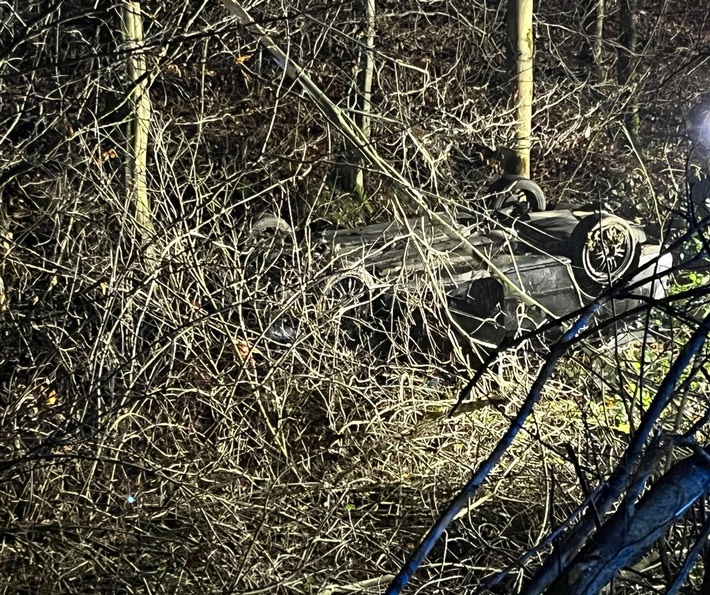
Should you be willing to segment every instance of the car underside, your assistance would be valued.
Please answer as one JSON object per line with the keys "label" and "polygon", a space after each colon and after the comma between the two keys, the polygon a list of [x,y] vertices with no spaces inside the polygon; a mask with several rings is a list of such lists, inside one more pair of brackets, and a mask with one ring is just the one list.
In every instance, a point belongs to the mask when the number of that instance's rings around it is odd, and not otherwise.
{"label": "car underside", "polygon": [[[613,313],[618,316],[632,309],[641,297],[661,298],[666,294],[666,273],[673,263],[671,255],[663,253],[661,243],[648,237],[641,226],[594,207],[547,209],[541,189],[528,179],[512,177],[499,180],[489,188],[488,215],[484,222],[469,215],[436,214],[440,223],[425,215],[347,229],[331,229],[311,234],[321,260],[330,263],[331,274],[320,292],[336,301],[339,319],[351,339],[362,336],[362,327],[384,329],[407,318],[407,308],[401,294],[415,289],[420,301],[443,302],[453,336],[488,348],[496,346],[506,338],[536,328],[546,321],[572,314],[623,279],[630,288],[630,295],[613,301]],[[426,307],[419,307],[417,316],[409,316],[410,334],[416,341],[426,334]],[[274,217],[257,222],[260,232],[289,227]]]}

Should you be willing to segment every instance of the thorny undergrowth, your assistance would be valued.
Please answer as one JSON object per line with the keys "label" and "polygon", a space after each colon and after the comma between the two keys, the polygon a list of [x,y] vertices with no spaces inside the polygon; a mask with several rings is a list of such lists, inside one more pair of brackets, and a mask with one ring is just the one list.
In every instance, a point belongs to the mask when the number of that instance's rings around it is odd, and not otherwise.
{"label": "thorny undergrowth", "polygon": [[[538,342],[502,353],[458,416],[446,417],[471,369],[463,354],[446,349],[450,327],[430,295],[401,289],[402,302],[411,306],[393,328],[369,314],[351,329],[352,301],[328,285],[342,265],[318,254],[306,220],[346,210],[331,175],[341,149],[337,139],[221,10],[190,2],[185,9],[145,1],[153,108],[150,172],[156,234],[142,243],[122,192],[122,91],[125,54],[109,26],[114,15],[67,1],[44,17],[37,3],[28,3],[22,20],[5,20],[0,111],[7,128],[2,147],[0,226],[0,449],[0,583],[5,593],[155,592],[312,593],[391,574],[508,426],[544,356]],[[611,468],[655,383],[688,331],[657,314],[665,338],[622,351],[576,350],[552,378],[539,408],[479,498],[451,528],[416,580],[430,591],[477,587],[540,542]],[[466,8],[448,2],[448,11],[385,7],[380,17],[375,136],[380,151],[424,188],[460,201],[471,199],[496,167],[488,150],[510,140],[511,103],[501,84],[503,60],[499,11],[482,3]],[[671,90],[691,101],[697,79],[646,91],[647,109],[665,114],[649,121],[649,137],[661,136],[646,170],[631,153],[617,160],[621,90],[601,86],[592,93],[566,66],[565,44],[574,46],[576,36],[558,37],[568,13],[540,13],[537,174],[560,202],[613,190],[629,211],[654,212],[654,196],[673,202],[681,151],[668,130],[681,116],[662,112]],[[321,69],[319,81],[333,98],[345,98],[354,57],[350,6],[305,11],[290,32],[297,59]],[[373,204],[340,217],[394,217],[387,182],[367,174]],[[705,382],[689,387],[687,406],[667,423],[681,430],[706,409]],[[252,223],[267,210],[296,223],[292,236],[253,234]],[[667,551],[677,565],[690,538],[679,530]],[[423,313],[431,335],[424,343],[412,339],[411,328]],[[328,35],[322,22],[335,22],[347,35]],[[679,12],[668,17],[681,32],[689,29]],[[675,54],[667,69],[682,68],[684,58]],[[371,294],[357,293],[366,312]],[[641,190],[650,178],[657,192]],[[639,590],[630,579],[620,589]]]}
{"label": "thorny undergrowth", "polygon": [[[149,247],[137,251],[129,216],[121,215],[117,196],[93,209],[76,194],[57,210],[15,215],[3,245],[6,294],[3,346],[4,375],[2,428],[4,449],[3,564],[6,590],[61,591],[134,591],[147,584],[156,593],[175,589],[302,592],[392,573],[394,561],[412,547],[471,471],[488,453],[523,399],[540,362],[529,344],[503,355],[458,416],[446,417],[471,369],[453,353],[426,344],[418,353],[406,320],[391,335],[365,327],[354,341],[345,319],[353,297],[324,291],[339,263],[318,262],[317,252],[277,234],[253,234],[249,222],[204,208],[163,230]],[[515,444],[484,493],[450,532],[424,575],[468,585],[511,563],[565,517],[574,502],[609,469],[623,444],[630,418],[637,421],[642,398],[629,379],[638,378],[638,343],[628,350],[629,364],[608,350],[598,358],[582,351],[550,381],[533,423]],[[671,343],[649,345],[646,360],[667,356]],[[446,337],[446,326],[429,312],[428,323]],[[657,375],[647,366],[645,391],[652,391]],[[696,419],[704,397],[682,414]],[[702,393],[704,384],[692,388],[691,401]],[[638,401],[635,414],[624,409]]]}

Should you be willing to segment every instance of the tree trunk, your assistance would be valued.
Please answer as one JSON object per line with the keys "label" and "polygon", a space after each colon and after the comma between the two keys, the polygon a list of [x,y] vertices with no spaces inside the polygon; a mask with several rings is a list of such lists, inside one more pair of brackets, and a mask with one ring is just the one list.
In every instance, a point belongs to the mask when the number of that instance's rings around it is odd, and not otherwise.
{"label": "tree trunk", "polygon": [[584,34],[582,46],[579,56],[579,61],[581,66],[590,70],[595,82],[601,82],[604,78],[601,63],[601,53],[603,34],[603,28],[605,13],[605,0],[586,0],[583,4],[582,26]]}
{"label": "tree trunk", "polygon": [[124,40],[131,52],[128,60],[129,78],[131,85],[130,97],[131,115],[128,122],[128,153],[126,165],[126,179],[128,200],[132,203],[136,221],[143,232],[153,230],[149,198],[147,191],[147,165],[148,137],[151,115],[151,107],[146,70],[146,60],[141,47],[143,40],[143,32],[140,1],[129,1],[124,4],[122,18]]}
{"label": "tree trunk", "polygon": [[[375,0],[363,0],[364,4],[365,23],[364,42],[359,52],[358,67],[355,84],[355,100],[353,104],[355,112],[355,121],[362,132],[365,139],[370,142],[372,85],[374,70],[374,54],[375,20],[376,9]],[[366,201],[366,196],[361,161],[356,148],[350,146],[346,150],[345,162],[341,172],[345,188],[354,195],[362,202]]]}
{"label": "tree trunk", "polygon": [[515,76],[516,122],[515,159],[506,161],[506,173],[530,176],[531,121],[532,117],[533,82],[533,0],[509,0],[508,7],[508,38],[509,62],[512,72]]}
{"label": "tree trunk", "polygon": [[639,119],[636,99],[637,91],[635,87],[637,76],[636,70],[638,62],[637,47],[637,31],[636,22],[637,0],[620,0],[620,25],[619,48],[617,64],[617,75],[619,84],[628,88],[629,96],[624,116],[624,122],[633,144],[638,148]]}
{"label": "tree trunk", "polygon": [[683,460],[675,465],[650,488],[638,503],[628,508],[622,506],[602,527],[595,536],[576,557],[569,569],[546,591],[547,595],[595,595],[610,582],[621,569],[631,565],[649,551],[653,544],[669,530],[698,499],[706,495],[710,487],[710,457],[703,449],[700,453]]}

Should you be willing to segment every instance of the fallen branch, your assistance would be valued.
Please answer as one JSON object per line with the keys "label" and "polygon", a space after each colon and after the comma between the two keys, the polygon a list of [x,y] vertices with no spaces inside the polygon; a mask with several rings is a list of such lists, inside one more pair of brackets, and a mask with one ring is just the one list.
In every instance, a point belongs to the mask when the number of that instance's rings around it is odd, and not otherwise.
{"label": "fallen branch", "polygon": [[598,520],[607,513],[632,482],[631,478],[644,453],[647,443],[658,420],[673,398],[682,375],[703,347],[710,332],[710,314],[703,321],[693,333],[671,366],[656,394],[619,463],[606,482],[605,489],[580,521],[558,545],[522,592],[525,595],[542,595],[561,576],[568,570],[578,552],[583,548],[597,527]]}
{"label": "fallen branch", "polygon": [[379,577],[360,581],[344,585],[333,585],[325,587],[321,590],[320,590],[318,595],[325,595],[348,594],[359,593],[366,590],[378,587],[391,581],[394,577],[393,575],[384,575]]}
{"label": "fallen branch", "polygon": [[579,333],[588,323],[590,319],[600,308],[602,302],[593,302],[584,313],[553,347],[519,411],[489,456],[477,469],[464,487],[444,511],[408,559],[386,591],[384,595],[398,595],[406,585],[442,535],[446,528],[467,505],[469,501],[482,485],[512,444],[541,397],[543,390],[556,367],[557,361],[575,341]]}
{"label": "fallen branch", "polygon": [[550,595],[591,595],[599,593],[614,577],[621,568],[632,564],[642,557],[660,537],[664,535],[676,521],[680,519],[689,508],[710,489],[710,458],[704,450],[699,454],[692,456],[673,466],[630,511],[623,506],[607,521],[594,538],[579,554],[567,570],[546,592]]}

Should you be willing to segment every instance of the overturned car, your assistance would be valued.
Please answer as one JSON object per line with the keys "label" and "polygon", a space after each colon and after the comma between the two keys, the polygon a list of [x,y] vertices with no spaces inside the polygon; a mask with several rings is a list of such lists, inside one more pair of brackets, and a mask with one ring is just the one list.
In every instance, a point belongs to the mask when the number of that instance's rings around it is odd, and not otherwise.
{"label": "overturned car", "polygon": [[[491,348],[507,337],[534,328],[547,319],[565,316],[585,305],[622,277],[630,280],[635,295],[659,298],[665,294],[664,274],[672,265],[672,256],[661,253],[661,244],[647,236],[643,227],[593,207],[547,209],[544,194],[534,182],[520,177],[504,177],[488,189],[488,216],[482,224],[480,218],[437,214],[438,222],[424,216],[347,229],[330,229],[315,234],[318,255],[332,263],[333,272],[321,292],[338,298],[341,318],[346,329],[368,320],[378,322],[369,328],[382,327],[407,316],[401,293],[416,286],[425,288],[417,294],[420,300],[439,299],[445,306],[447,318],[458,337]],[[412,335],[422,337],[428,333],[426,322],[421,315],[408,317]],[[633,297],[614,302],[614,314],[621,314],[637,303]],[[262,229],[275,222],[256,224]],[[640,268],[636,278],[632,272]]]}

